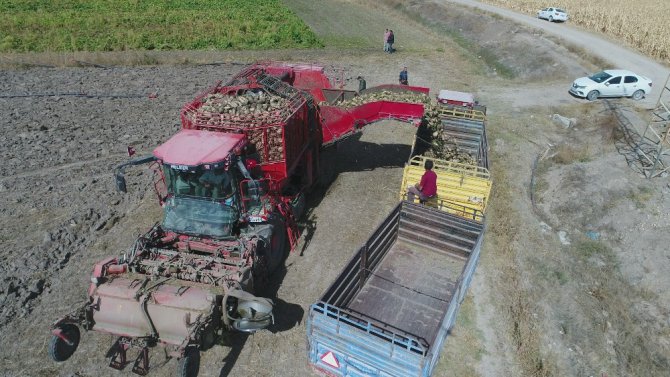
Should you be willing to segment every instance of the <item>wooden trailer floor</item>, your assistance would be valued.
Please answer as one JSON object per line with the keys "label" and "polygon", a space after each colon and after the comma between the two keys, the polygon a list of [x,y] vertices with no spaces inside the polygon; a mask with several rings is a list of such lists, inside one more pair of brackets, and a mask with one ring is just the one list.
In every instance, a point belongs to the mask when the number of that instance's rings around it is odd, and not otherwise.
{"label": "wooden trailer floor", "polygon": [[398,240],[391,248],[361,290],[350,303],[349,308],[390,326],[400,329],[426,341],[430,346],[439,328],[443,316],[456,288],[456,283],[466,262],[456,258]]}

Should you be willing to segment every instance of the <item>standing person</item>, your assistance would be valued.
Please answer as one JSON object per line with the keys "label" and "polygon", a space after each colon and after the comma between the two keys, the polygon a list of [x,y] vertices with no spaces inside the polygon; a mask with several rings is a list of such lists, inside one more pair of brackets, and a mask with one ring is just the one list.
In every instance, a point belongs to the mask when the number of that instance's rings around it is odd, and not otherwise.
{"label": "standing person", "polygon": [[384,36],[384,52],[388,52],[389,50],[389,46],[388,41],[390,33],[388,27],[385,31]]}
{"label": "standing person", "polygon": [[363,77],[359,75],[357,78],[357,79],[359,82],[359,87],[358,92],[360,93],[366,89],[366,81]]}
{"label": "standing person", "polygon": [[402,85],[408,85],[408,76],[407,67],[403,67],[405,68],[400,72],[399,77],[399,83]]}
{"label": "standing person", "polygon": [[410,202],[414,202],[415,195],[419,196],[420,204],[433,197],[437,194],[437,174],[432,170],[433,166],[433,160],[426,160],[425,165],[424,163],[425,172],[422,177],[420,182],[413,186],[407,186],[407,200]]}
{"label": "standing person", "polygon": [[392,30],[389,30],[389,34],[387,39],[388,45],[388,53],[392,53],[394,50],[393,51],[394,38],[394,34]]}

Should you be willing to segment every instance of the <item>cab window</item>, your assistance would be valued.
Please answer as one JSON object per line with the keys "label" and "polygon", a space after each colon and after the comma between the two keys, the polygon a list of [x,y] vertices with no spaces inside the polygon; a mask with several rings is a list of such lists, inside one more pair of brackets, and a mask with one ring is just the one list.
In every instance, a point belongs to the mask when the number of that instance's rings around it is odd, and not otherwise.
{"label": "cab window", "polygon": [[621,78],[620,76],[612,78],[607,82],[610,84],[620,84],[621,82]]}

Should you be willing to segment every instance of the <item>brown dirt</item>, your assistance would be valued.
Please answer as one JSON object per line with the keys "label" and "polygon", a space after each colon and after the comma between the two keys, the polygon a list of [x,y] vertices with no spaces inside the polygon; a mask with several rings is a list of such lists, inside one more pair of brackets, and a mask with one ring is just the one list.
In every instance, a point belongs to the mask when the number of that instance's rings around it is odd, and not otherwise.
{"label": "brown dirt", "polygon": [[[240,63],[269,58],[297,61],[313,61],[346,69],[347,87],[355,88],[355,76],[363,74],[371,85],[394,82],[401,66],[409,66],[411,84],[428,86],[434,92],[442,88],[474,91],[490,109],[488,130],[494,187],[482,260],[435,376],[563,375],[660,376],[667,370],[670,350],[668,255],[668,179],[645,180],[629,167],[600,119],[609,111],[600,103],[577,101],[567,94],[567,86],[577,71],[568,52],[552,55],[556,43],[523,28],[472,10],[458,12],[459,28],[489,36],[511,32],[527,54],[506,53],[509,44],[485,45],[500,55],[500,61],[521,73],[515,80],[502,80],[488,65],[438,32],[440,23],[452,23],[454,15],[428,1],[412,1],[407,8],[430,19],[434,26],[419,25],[401,9],[368,10],[383,24],[420,30],[402,44],[419,46],[388,56],[379,49],[329,49],[314,51],[198,52],[8,56],[0,73],[0,153],[3,163],[0,169],[0,236],[5,246],[0,258],[0,374],[8,376],[120,376],[106,365],[105,354],[113,339],[99,334],[86,334],[73,358],[61,364],[49,361],[46,350],[49,324],[85,298],[90,269],[98,259],[125,251],[137,235],[161,216],[149,187],[149,173],[141,169],[132,170],[128,195],[119,195],[113,190],[112,167],[125,159],[125,147],[130,144],[145,154],[179,129],[179,107],[210,85],[242,69]],[[407,160],[414,130],[408,125],[387,121],[367,127],[364,133],[341,144],[333,163],[338,176],[326,192],[314,196],[299,250],[288,258],[285,271],[275,277],[278,301],[276,329],[249,336],[236,335],[203,354],[200,375],[278,376],[311,374],[306,357],[304,315],[355,250],[396,202],[402,164]],[[158,349],[152,352],[153,376],[173,375],[176,361],[166,361]],[[360,11],[348,1],[317,1],[303,3],[328,6],[354,18]],[[548,120],[554,112],[579,119],[576,128],[566,129]],[[616,100],[614,106],[634,118],[637,111],[628,100]],[[353,19],[349,24],[365,34],[380,33]],[[109,68],[70,66],[76,60],[105,65]],[[553,157],[563,143],[574,147],[573,152]],[[16,68],[17,62],[59,66]],[[561,244],[558,231],[565,231],[571,245]],[[546,85],[537,79],[543,72],[552,74]],[[124,66],[144,63],[157,63],[153,66]],[[538,156],[544,156],[532,174]],[[421,35],[431,36],[428,44]]]}

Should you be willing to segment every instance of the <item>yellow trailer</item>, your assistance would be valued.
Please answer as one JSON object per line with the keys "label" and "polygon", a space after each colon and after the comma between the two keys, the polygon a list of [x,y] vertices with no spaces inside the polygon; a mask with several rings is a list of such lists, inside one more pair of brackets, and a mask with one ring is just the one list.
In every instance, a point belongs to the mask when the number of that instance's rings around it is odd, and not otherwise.
{"label": "yellow trailer", "polygon": [[[421,156],[413,156],[406,165],[404,169],[400,195],[400,200],[407,200],[407,187],[419,183],[425,171],[424,166],[426,160],[431,159],[434,164],[433,170],[437,176],[437,195],[426,201],[425,205],[464,217],[481,221],[485,212],[491,192],[492,183],[489,171],[483,167]],[[417,197],[414,202],[419,202]]]}

